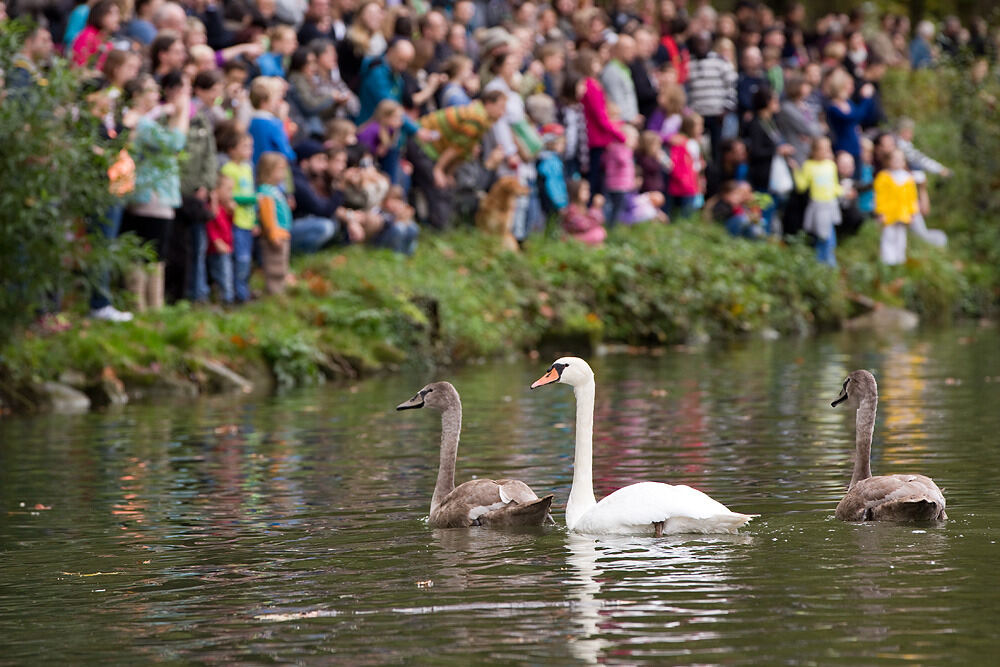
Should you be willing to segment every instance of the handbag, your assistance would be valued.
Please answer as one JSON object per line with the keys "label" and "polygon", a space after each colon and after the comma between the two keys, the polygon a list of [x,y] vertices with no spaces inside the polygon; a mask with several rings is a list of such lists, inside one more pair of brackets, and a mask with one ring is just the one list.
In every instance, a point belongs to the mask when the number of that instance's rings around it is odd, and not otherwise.
{"label": "handbag", "polygon": [[784,157],[776,154],[772,158],[770,166],[769,180],[768,189],[771,193],[779,195],[787,195],[794,189],[794,183],[790,169]]}
{"label": "handbag", "polygon": [[117,197],[123,197],[135,190],[136,180],[136,166],[133,159],[125,148],[122,148],[119,153],[115,161],[108,169],[109,191]]}

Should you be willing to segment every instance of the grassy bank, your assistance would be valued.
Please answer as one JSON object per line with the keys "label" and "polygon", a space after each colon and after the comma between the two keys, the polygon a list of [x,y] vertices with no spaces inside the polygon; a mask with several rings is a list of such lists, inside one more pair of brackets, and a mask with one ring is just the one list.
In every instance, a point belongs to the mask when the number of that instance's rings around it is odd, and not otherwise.
{"label": "grassy bank", "polygon": [[108,324],[70,315],[71,328],[55,334],[30,333],[2,351],[3,395],[14,409],[31,408],[31,385],[73,372],[78,383],[118,377],[132,395],[185,386],[191,391],[212,391],[203,370],[204,360],[214,360],[258,382],[289,386],[385,370],[407,363],[445,363],[527,350],[552,339],[570,340],[579,349],[599,340],[661,345],[697,339],[758,335],[769,330],[788,335],[835,327],[852,312],[846,295],[854,290],[940,318],[961,314],[980,314],[975,305],[990,299],[968,276],[976,273],[948,252],[915,244],[909,263],[890,274],[876,264],[877,230],[873,226],[842,246],[840,271],[818,264],[807,246],[736,241],[712,224],[688,221],[666,226],[653,223],[615,231],[604,248],[595,249],[554,238],[538,238],[523,254],[504,253],[472,231],[426,236],[413,259],[361,247],[304,257],[293,264],[299,281],[283,297],[265,298],[235,309],[193,308],[183,303],[125,324]]}

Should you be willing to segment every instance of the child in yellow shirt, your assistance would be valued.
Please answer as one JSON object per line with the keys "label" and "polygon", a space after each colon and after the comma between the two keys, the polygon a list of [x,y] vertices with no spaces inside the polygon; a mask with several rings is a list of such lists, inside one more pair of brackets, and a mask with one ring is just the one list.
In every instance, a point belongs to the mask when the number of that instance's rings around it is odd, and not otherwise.
{"label": "child in yellow shirt", "polygon": [[913,176],[906,168],[906,160],[902,150],[896,149],[890,155],[887,169],[879,172],[873,183],[875,202],[874,212],[883,225],[880,243],[880,260],[887,265],[897,265],[905,263],[908,228],[914,217],[919,212],[917,187]]}
{"label": "child in yellow shirt", "polygon": [[809,200],[803,220],[803,228],[817,237],[816,250],[817,260],[836,267],[835,249],[836,245],[836,226],[841,224],[841,212],[838,198],[842,192],[830,139],[822,136],[813,140],[809,159],[794,174],[797,189],[801,192],[808,192]]}

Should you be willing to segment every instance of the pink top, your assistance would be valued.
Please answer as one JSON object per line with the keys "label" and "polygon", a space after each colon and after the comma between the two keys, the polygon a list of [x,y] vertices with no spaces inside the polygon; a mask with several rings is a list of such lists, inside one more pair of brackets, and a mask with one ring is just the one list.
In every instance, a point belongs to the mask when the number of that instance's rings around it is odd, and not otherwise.
{"label": "pink top", "polygon": [[601,85],[596,79],[590,77],[585,80],[586,91],[581,101],[585,115],[588,143],[590,148],[603,148],[614,142],[624,142],[625,138],[621,131],[616,127],[608,116],[607,107],[604,91]]}
{"label": "pink top", "polygon": [[97,69],[101,67],[111,47],[110,41],[102,43],[100,31],[96,27],[88,26],[83,29],[74,41],[72,47],[72,63],[77,66],[87,66],[94,55],[99,54],[95,65]]}
{"label": "pink top", "polygon": [[608,234],[603,226],[604,220],[604,215],[600,207],[595,206],[588,210],[576,204],[571,204],[563,211],[563,229],[573,238],[588,245],[597,246],[602,244]]}
{"label": "pink top", "polygon": [[667,187],[667,193],[672,196],[694,196],[698,194],[698,181],[693,159],[683,142],[682,144],[671,146],[670,157],[673,163],[673,167]]}
{"label": "pink top", "polygon": [[622,143],[617,142],[608,145],[603,155],[605,171],[605,186],[609,192],[633,192],[636,188],[635,161],[632,149]]}
{"label": "pink top", "polygon": [[564,210],[562,224],[565,231],[573,235],[581,234],[590,230],[596,227],[601,227],[604,223],[604,214],[600,207],[594,206],[588,210],[577,204],[571,204]]}

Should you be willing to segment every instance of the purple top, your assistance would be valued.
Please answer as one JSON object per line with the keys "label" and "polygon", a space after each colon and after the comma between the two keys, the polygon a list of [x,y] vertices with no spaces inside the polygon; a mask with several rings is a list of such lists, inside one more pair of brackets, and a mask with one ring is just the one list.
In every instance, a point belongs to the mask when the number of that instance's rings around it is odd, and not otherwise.
{"label": "purple top", "polygon": [[[362,126],[357,132],[358,143],[366,147],[373,155],[377,155],[377,151],[379,143],[379,135],[380,127],[378,123],[374,121],[370,121]],[[397,138],[398,132],[394,130],[390,132],[390,138]]]}
{"label": "purple top", "polygon": [[650,116],[647,122],[647,129],[657,132],[661,139],[665,142],[678,132],[681,126],[682,118],[680,114],[675,114],[668,117],[662,109],[657,108]]}

